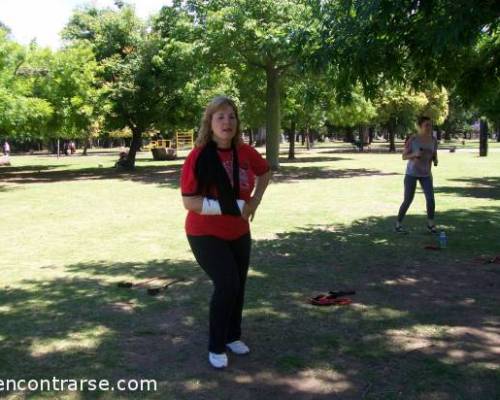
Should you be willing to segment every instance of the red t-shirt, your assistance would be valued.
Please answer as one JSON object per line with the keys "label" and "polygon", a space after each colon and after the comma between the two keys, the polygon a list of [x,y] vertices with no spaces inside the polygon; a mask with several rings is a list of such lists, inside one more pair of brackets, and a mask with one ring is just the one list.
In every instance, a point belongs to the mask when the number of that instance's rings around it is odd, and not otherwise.
{"label": "red t-shirt", "polygon": [[[186,234],[196,236],[209,235],[218,237],[227,240],[234,240],[245,234],[250,230],[248,221],[239,216],[227,215],[202,215],[192,211],[188,211],[185,223]],[[265,174],[269,170],[269,166],[266,160],[261,156],[259,152],[252,147],[246,144],[242,144],[237,148],[239,165],[240,194],[239,198],[249,202],[255,183],[255,177]],[[181,174],[181,192],[183,196],[197,196],[201,194],[197,192],[197,180],[195,174],[195,169],[196,161],[203,147],[196,147],[189,154],[184,163]],[[233,160],[231,149],[218,149],[218,154],[227,173],[232,185],[233,183]]]}

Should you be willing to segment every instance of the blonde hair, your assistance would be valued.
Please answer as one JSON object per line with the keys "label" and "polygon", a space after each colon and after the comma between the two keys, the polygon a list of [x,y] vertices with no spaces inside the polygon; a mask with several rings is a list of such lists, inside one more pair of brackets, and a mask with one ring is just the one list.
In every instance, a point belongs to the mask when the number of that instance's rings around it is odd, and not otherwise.
{"label": "blonde hair", "polygon": [[196,146],[199,147],[206,145],[213,138],[213,132],[211,126],[213,114],[225,105],[232,107],[237,121],[236,133],[232,140],[232,144],[237,146],[242,143],[240,128],[240,120],[238,114],[237,104],[230,98],[226,96],[217,96],[211,100],[205,109],[196,141]]}

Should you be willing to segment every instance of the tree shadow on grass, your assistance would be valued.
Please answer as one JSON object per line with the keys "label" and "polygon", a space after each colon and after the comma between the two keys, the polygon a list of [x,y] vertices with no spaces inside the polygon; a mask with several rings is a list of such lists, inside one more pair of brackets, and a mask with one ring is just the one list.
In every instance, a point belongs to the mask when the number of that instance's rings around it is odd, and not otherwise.
{"label": "tree shadow on grass", "polygon": [[64,164],[66,165],[53,164],[55,165],[30,165],[14,166],[4,167],[0,168],[0,178],[5,174],[7,179],[11,174],[16,175],[24,173],[38,173],[44,171],[51,171],[49,170],[64,168],[70,165]]}
{"label": "tree shadow on grass", "polygon": [[281,158],[279,159],[280,164],[294,164],[301,163],[322,162],[330,162],[343,161],[352,160],[351,158],[343,157],[333,157],[309,156],[307,157],[296,157],[295,159]]}
{"label": "tree shadow on grass", "polygon": [[[283,316],[275,325],[276,331],[281,324],[280,340],[287,343],[289,350],[273,352],[279,357],[287,354],[299,370],[328,364],[339,371],[348,371],[347,380],[356,386],[358,399],[363,394],[370,398],[473,398],[490,399],[499,389],[500,316],[498,306],[500,299],[500,269],[498,265],[485,265],[474,262],[474,257],[481,254],[500,254],[497,236],[500,226],[500,206],[473,210],[455,210],[439,213],[439,223],[449,232],[450,246],[444,252],[424,250],[425,245],[436,243],[436,238],[414,230],[407,236],[397,236],[391,231],[393,218],[369,218],[345,227],[339,226],[308,227],[298,231],[279,234],[275,239],[256,242],[253,265],[261,273],[275,278],[259,282],[259,289],[269,294],[266,302],[274,307],[270,316]],[[320,308],[304,304],[305,297],[334,290],[354,288],[359,292],[353,297],[358,304],[343,308]],[[408,227],[425,227],[425,218],[408,216]],[[284,315],[295,316],[285,320]]]}
{"label": "tree shadow on grass", "polygon": [[157,164],[165,163],[171,161],[183,161],[188,157],[184,156],[178,156],[174,159],[176,160],[163,160],[165,161],[159,160],[155,160],[152,158],[141,158],[136,160],[137,162],[137,164],[144,163],[159,163]]}
{"label": "tree shadow on grass", "polygon": [[306,167],[284,166],[277,172],[273,173],[273,182],[281,183],[294,182],[303,180],[324,179],[339,179],[372,176],[384,176],[399,175],[395,173],[389,173],[374,169],[361,168],[345,169],[332,169],[325,167]]}
{"label": "tree shadow on grass", "polygon": [[[29,280],[18,286],[0,289],[0,301],[3,320],[0,329],[0,376],[15,379],[28,378],[35,379],[56,377],[70,379],[88,378],[95,379],[110,379],[113,383],[122,378],[153,378],[157,369],[160,377],[168,375],[178,362],[191,352],[193,347],[199,347],[197,355],[206,347],[202,336],[193,337],[191,330],[196,321],[193,317],[197,303],[209,296],[209,284],[202,273],[194,269],[194,263],[188,261],[154,260],[143,264],[125,263],[81,263],[68,266],[67,277],[45,281]],[[158,297],[148,296],[145,286],[129,289],[116,287],[117,277],[122,275],[135,282],[159,276],[168,276],[169,280],[182,279],[164,290]],[[104,392],[82,394],[82,398],[89,399],[107,397]],[[28,393],[27,398],[36,397],[38,393]],[[162,393],[169,394],[169,388],[163,388]]]}
{"label": "tree shadow on grass", "polygon": [[13,186],[0,185],[0,193],[5,192],[9,192],[15,190]]}
{"label": "tree shadow on grass", "polygon": [[179,184],[181,165],[178,164],[161,166],[147,166],[139,165],[132,171],[128,171],[112,168],[94,168],[68,169],[36,168],[42,166],[16,167],[11,171],[2,172],[0,169],[0,180],[10,184],[51,183],[86,180],[123,180],[169,187],[178,189]]}
{"label": "tree shadow on grass", "polygon": [[[348,226],[338,225],[306,226],[294,231],[277,234],[275,238],[255,241],[247,289],[243,328],[244,338],[252,347],[252,354],[246,357],[230,356],[230,367],[222,373],[211,370],[206,359],[206,341],[208,302],[212,285],[193,260],[153,260],[142,263],[78,263],[65,267],[66,277],[45,281],[26,281],[17,286],[0,290],[2,321],[0,325],[0,375],[15,378],[40,377],[129,379],[136,378],[158,379],[159,392],[136,394],[137,398],[206,399],[233,398],[361,399],[494,398],[500,389],[498,363],[500,324],[498,312],[500,277],[498,266],[472,263],[474,255],[498,252],[496,239],[500,222],[500,206],[473,210],[452,210],[439,214],[439,222],[449,231],[449,249],[439,252],[425,251],[423,246],[436,240],[413,229],[409,236],[396,236],[391,232],[392,218],[367,218]],[[183,279],[157,297],[149,297],[143,289],[119,289],[115,284],[119,279],[142,280],[160,275]],[[315,307],[304,303],[308,295],[343,288],[355,288],[354,305],[341,307]],[[425,218],[409,215],[407,222],[409,228],[425,225]],[[106,398],[105,392],[82,393],[81,398]]]}
{"label": "tree shadow on grass", "polygon": [[465,197],[470,197],[496,200],[500,200],[500,177],[485,177],[483,178],[473,178],[451,179],[450,181],[462,183],[466,183],[466,186],[440,186],[435,189],[437,193],[441,193],[457,195]]}
{"label": "tree shadow on grass", "polygon": [[66,167],[69,165],[25,165],[19,166],[0,167],[0,182],[3,182],[0,185],[0,192],[5,192],[15,190],[14,186],[10,185],[5,185],[5,183],[9,183],[9,180],[14,177],[20,181],[24,176],[29,180],[33,175],[42,173],[47,173],[55,169],[60,168]]}
{"label": "tree shadow on grass", "polygon": [[[0,172],[0,179],[7,184],[15,184],[19,185],[30,184],[51,183],[86,180],[122,180],[148,184],[154,184],[171,188],[178,189],[182,165],[176,161],[175,164],[158,165],[152,166],[138,164],[134,171],[126,171],[110,168],[55,169],[56,166],[37,166],[15,167],[11,171]],[[294,182],[299,180],[348,178],[364,176],[388,176],[397,174],[384,172],[379,170],[363,168],[345,169],[330,169],[326,167],[316,166],[318,167],[283,165],[281,169],[273,174],[273,182]],[[296,163],[320,161],[338,161],[345,160],[345,158],[325,158],[311,157],[296,160]]]}

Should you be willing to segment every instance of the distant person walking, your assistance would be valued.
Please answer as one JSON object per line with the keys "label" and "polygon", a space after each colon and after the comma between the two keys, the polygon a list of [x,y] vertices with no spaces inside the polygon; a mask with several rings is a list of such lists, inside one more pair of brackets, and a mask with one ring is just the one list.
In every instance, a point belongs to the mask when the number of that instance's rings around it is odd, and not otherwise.
{"label": "distant person walking", "polygon": [[426,200],[427,216],[427,230],[431,233],[437,233],[434,221],[435,211],[435,201],[432,172],[431,173],[432,162],[436,166],[438,165],[437,152],[438,145],[437,140],[432,133],[432,123],[430,118],[423,116],[418,119],[418,125],[419,131],[417,135],[413,135],[407,139],[402,157],[404,161],[408,159],[404,181],[404,200],[400,207],[395,228],[395,232],[404,234],[408,233],[402,225],[403,220],[414,198],[417,181],[419,182],[424,192]]}
{"label": "distant person walking", "polygon": [[5,140],[3,146],[3,154],[8,157],[10,154],[10,145],[7,140]]}

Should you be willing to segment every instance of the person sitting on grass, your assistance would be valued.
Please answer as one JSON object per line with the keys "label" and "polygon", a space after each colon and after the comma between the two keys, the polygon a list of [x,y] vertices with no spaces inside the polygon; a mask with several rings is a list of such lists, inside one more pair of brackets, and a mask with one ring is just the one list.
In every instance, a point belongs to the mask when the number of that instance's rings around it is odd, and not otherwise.
{"label": "person sitting on grass", "polygon": [[429,117],[423,116],[418,118],[418,126],[419,130],[418,134],[409,137],[405,144],[402,157],[404,161],[408,159],[404,181],[404,200],[400,207],[396,223],[395,230],[398,233],[408,233],[402,226],[403,220],[414,198],[417,180],[419,182],[424,192],[426,200],[427,216],[427,230],[434,235],[437,231],[434,221],[435,209],[435,202],[432,172],[431,173],[432,161],[436,167],[438,165],[437,152],[437,139],[432,136],[432,123]]}

